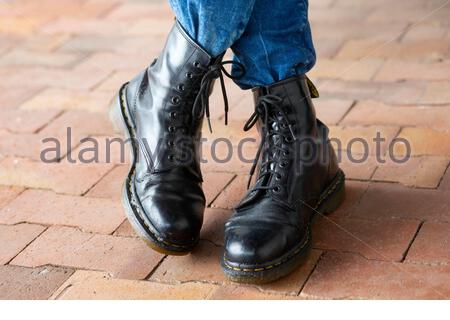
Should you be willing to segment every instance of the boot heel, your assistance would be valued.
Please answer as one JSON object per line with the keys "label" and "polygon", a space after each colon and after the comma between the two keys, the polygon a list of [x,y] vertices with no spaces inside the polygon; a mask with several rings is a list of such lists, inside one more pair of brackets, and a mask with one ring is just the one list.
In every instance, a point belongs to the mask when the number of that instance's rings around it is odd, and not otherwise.
{"label": "boot heel", "polygon": [[324,214],[330,214],[336,211],[342,203],[344,201],[345,195],[345,179],[346,178],[342,177],[342,182],[341,182],[337,185],[336,189],[323,204],[323,205],[320,211]]}
{"label": "boot heel", "polygon": [[122,114],[120,98],[121,93],[119,91],[119,93],[115,95],[110,104],[109,111],[109,118],[112,124],[114,132],[120,134],[124,134],[126,131]]}

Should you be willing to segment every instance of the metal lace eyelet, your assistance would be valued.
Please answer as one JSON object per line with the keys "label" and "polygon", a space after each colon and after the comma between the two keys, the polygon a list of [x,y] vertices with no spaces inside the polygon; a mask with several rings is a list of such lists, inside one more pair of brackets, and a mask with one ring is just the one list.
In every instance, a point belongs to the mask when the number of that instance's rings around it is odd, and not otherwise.
{"label": "metal lace eyelet", "polygon": [[170,112],[170,117],[174,119],[177,117],[177,113],[175,111],[171,111],[173,112]]}
{"label": "metal lace eyelet", "polygon": [[281,176],[282,178],[281,174],[276,174],[275,179],[277,180],[281,180]]}
{"label": "metal lace eyelet", "polygon": [[287,163],[286,165],[286,162],[281,162],[279,165],[280,168],[282,168],[286,167]]}
{"label": "metal lace eyelet", "polygon": [[294,139],[290,136],[288,136],[285,138],[286,142],[291,143],[293,140]]}
{"label": "metal lace eyelet", "polygon": [[175,127],[171,126],[169,126],[168,129],[169,132],[174,132],[175,131]]}
{"label": "metal lace eyelet", "polygon": [[274,193],[279,193],[281,190],[279,186],[274,186],[272,189]]}
{"label": "metal lace eyelet", "polygon": [[187,72],[186,75],[187,78],[192,79],[193,78],[193,74],[189,72]]}
{"label": "metal lace eyelet", "polygon": [[284,156],[286,156],[290,155],[290,151],[286,150],[284,150],[283,153]]}
{"label": "metal lace eyelet", "polygon": [[178,104],[180,102],[180,98],[177,96],[173,96],[171,100],[173,104]]}
{"label": "metal lace eyelet", "polygon": [[199,68],[200,67],[200,63],[198,61],[194,61],[193,63],[194,67]]}
{"label": "metal lace eyelet", "polygon": [[185,86],[183,84],[179,84],[177,87],[178,90],[183,91],[185,90]]}
{"label": "metal lace eyelet", "polygon": [[169,147],[173,147],[175,145],[174,142],[175,141],[169,140],[167,143]]}
{"label": "metal lace eyelet", "polygon": [[171,155],[168,155],[168,160],[172,162],[173,162],[175,158],[173,154],[169,154]]}

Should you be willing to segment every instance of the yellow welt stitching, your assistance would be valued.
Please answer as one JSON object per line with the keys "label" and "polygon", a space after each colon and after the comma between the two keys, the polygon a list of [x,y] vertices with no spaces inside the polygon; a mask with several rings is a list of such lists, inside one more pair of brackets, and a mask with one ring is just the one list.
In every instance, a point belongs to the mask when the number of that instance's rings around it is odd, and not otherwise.
{"label": "yellow welt stitching", "polygon": [[[269,266],[251,269],[252,268],[242,268],[234,267],[228,264],[228,260],[224,258],[224,266],[235,271],[250,272],[258,272],[274,268],[286,262],[301,251],[305,246],[308,242],[309,238],[309,231],[306,239],[304,243],[296,250],[292,253],[292,255],[287,257],[281,261]],[[326,192],[319,200],[317,204],[314,209],[317,209],[322,202],[327,198],[329,194],[333,192],[342,180],[343,176],[340,174],[338,178],[333,184],[333,185],[328,188]]]}
{"label": "yellow welt stitching", "polygon": [[234,267],[228,264],[228,260],[224,258],[224,266],[235,271],[250,272],[260,272],[266,270],[271,269],[284,263],[291,259],[291,258],[297,254],[305,247],[309,240],[309,231],[308,234],[303,244],[290,255],[281,261],[269,266],[256,268],[244,268]]}
{"label": "yellow welt stitching", "polygon": [[[182,248],[187,248],[187,246],[183,246],[171,243],[164,240],[156,234],[151,230],[152,227],[148,224],[134,198],[135,196],[133,191],[132,194],[132,199],[131,199],[137,212],[146,226],[147,226],[149,232],[151,232],[157,239],[159,241],[165,244],[173,247]],[[120,106],[122,110],[122,115],[124,116],[126,123],[127,121],[128,126],[132,127],[128,118],[127,114],[124,109],[125,102],[125,97],[123,92],[121,92],[120,97]],[[133,190],[132,186],[132,182],[130,178],[129,185],[130,190]],[[132,179],[134,176],[135,172],[134,169],[131,175]],[[130,132],[133,136],[132,138],[134,138],[134,133]]]}

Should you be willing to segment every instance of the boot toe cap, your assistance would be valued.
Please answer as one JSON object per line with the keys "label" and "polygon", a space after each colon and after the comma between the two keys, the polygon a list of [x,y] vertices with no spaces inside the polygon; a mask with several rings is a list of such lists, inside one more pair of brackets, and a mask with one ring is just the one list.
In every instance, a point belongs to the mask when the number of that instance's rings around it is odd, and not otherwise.
{"label": "boot toe cap", "polygon": [[253,226],[249,227],[244,226],[236,227],[227,230],[225,240],[225,246],[224,259],[229,263],[234,265],[253,266],[263,265],[277,260],[289,251],[294,242],[291,240],[292,236],[292,231],[282,231],[278,226],[262,228]]}

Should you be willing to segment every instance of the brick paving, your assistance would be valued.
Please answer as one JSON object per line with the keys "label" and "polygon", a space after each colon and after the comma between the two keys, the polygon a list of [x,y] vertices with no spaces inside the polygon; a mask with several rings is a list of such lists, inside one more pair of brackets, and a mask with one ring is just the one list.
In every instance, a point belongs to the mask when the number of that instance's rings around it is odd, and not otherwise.
{"label": "brick paving", "polygon": [[[318,117],[330,125],[331,137],[341,139],[342,165],[349,179],[345,203],[339,210],[315,226],[314,248],[305,265],[286,278],[271,284],[260,286],[235,285],[225,279],[219,268],[219,259],[223,244],[223,225],[244,192],[250,164],[240,162],[236,155],[239,138],[257,137],[255,132],[242,133],[241,128],[252,111],[251,94],[240,90],[227,79],[231,107],[229,127],[223,127],[221,93],[215,90],[210,100],[215,133],[204,133],[209,140],[204,151],[205,192],[208,204],[200,244],[190,256],[166,257],[150,250],[137,238],[124,216],[120,203],[122,181],[127,170],[128,156],[121,160],[118,146],[113,146],[110,162],[104,150],[105,139],[116,137],[107,118],[107,107],[118,86],[145,67],[160,50],[174,17],[163,0],[41,0],[0,1],[0,243],[0,298],[15,299],[169,299],[331,299],[354,298],[384,299],[407,298],[450,299],[450,19],[450,4],[443,6],[444,0],[373,1],[365,0],[313,0],[310,4],[310,16],[319,60],[310,74],[322,96],[316,103]],[[39,161],[43,138],[54,136],[61,141],[62,151],[56,156],[57,164]],[[86,165],[76,161],[93,155],[82,154],[82,138],[95,137],[101,147],[97,163]],[[228,146],[218,143],[213,155],[210,140],[220,137],[230,138],[234,157],[224,165],[211,160],[226,156]],[[394,162],[389,154],[400,157],[405,154],[405,145],[390,143],[403,137],[410,142],[413,158],[402,164]],[[349,157],[360,158],[365,148],[360,144],[347,145],[356,137],[368,139],[368,159],[360,164],[351,163]],[[377,145],[372,140],[379,131],[385,140],[379,146],[384,164],[376,158]],[[256,146],[248,143],[244,158],[252,158]],[[71,137],[66,129],[72,127]]]}

